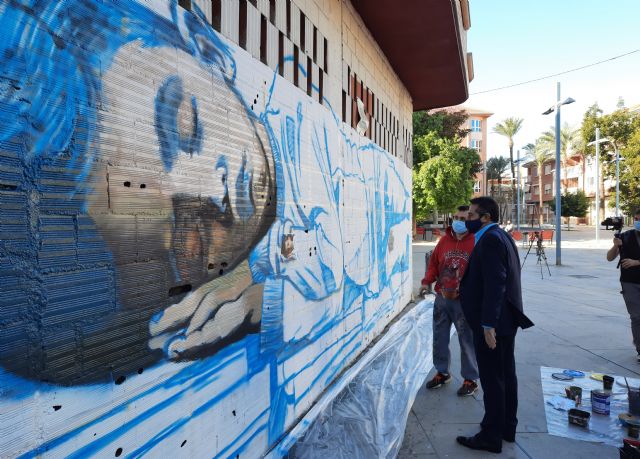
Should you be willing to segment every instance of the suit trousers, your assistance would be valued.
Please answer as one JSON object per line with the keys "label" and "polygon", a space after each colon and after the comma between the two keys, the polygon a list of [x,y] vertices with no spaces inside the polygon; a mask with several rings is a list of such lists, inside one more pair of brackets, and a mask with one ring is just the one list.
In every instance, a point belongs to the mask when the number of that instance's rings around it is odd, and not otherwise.
{"label": "suit trousers", "polygon": [[474,345],[478,365],[480,380],[484,395],[484,402],[485,414],[481,424],[482,434],[486,440],[493,444],[501,444],[503,437],[511,437],[515,435],[517,420],[518,393],[514,351],[515,341],[515,335],[509,335],[497,336],[496,340],[497,344],[495,349],[490,349],[485,342],[484,333],[481,328],[480,330],[474,330]]}
{"label": "suit trousers", "polygon": [[634,345],[639,355],[640,355],[640,284],[626,282],[622,282],[622,293],[631,321],[631,327]]}

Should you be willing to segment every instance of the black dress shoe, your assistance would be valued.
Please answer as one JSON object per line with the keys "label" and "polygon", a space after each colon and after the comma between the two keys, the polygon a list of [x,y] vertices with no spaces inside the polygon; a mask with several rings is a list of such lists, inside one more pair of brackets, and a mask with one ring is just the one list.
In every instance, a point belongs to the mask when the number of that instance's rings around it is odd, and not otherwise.
{"label": "black dress shoe", "polygon": [[494,453],[501,453],[502,449],[502,445],[496,445],[488,442],[479,434],[472,437],[459,436],[456,439],[458,443],[468,448],[476,450],[482,450]]}
{"label": "black dress shoe", "polygon": [[514,443],[515,441],[515,434],[503,434],[503,440],[508,442],[510,443]]}
{"label": "black dress shoe", "polygon": [[512,428],[508,428],[508,430],[504,430],[502,436],[503,440],[508,442],[511,443],[515,443],[516,429],[517,428],[513,427]]}

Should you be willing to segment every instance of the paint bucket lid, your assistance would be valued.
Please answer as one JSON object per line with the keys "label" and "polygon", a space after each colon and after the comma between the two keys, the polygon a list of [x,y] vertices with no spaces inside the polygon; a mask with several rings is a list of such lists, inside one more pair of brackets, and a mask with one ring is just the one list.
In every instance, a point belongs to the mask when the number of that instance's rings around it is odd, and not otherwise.
{"label": "paint bucket lid", "polygon": [[585,376],[585,373],[581,371],[575,370],[567,369],[563,371],[563,374],[570,376],[574,378],[580,378]]}
{"label": "paint bucket lid", "polygon": [[623,424],[628,424],[636,426],[640,426],[640,417],[638,416],[633,415],[630,413],[619,413],[618,417],[619,417]]}
{"label": "paint bucket lid", "polygon": [[552,375],[551,375],[553,379],[564,381],[570,381],[574,379],[572,376],[569,376],[563,373],[552,373]]}

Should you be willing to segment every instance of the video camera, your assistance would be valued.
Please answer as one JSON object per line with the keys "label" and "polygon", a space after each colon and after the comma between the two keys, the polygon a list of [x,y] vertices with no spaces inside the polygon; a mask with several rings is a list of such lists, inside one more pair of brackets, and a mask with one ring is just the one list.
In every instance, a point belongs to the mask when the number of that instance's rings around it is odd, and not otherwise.
{"label": "video camera", "polygon": [[623,221],[623,217],[619,216],[614,217],[608,217],[600,224],[608,230],[612,230],[619,234],[623,227],[624,222]]}

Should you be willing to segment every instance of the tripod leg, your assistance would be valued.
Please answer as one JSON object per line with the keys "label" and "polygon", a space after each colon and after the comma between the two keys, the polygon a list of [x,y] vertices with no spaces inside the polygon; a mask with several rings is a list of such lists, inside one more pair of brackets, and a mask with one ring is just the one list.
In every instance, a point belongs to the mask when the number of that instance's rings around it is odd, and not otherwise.
{"label": "tripod leg", "polygon": [[[548,260],[547,259],[546,254],[543,249],[542,253],[546,267],[547,267],[549,274],[550,277],[551,275],[550,268],[548,264]],[[541,268],[542,270],[542,265]]]}
{"label": "tripod leg", "polygon": [[545,263],[549,273],[549,276],[551,276],[550,268],[548,264],[548,262],[545,254]]}
{"label": "tripod leg", "polygon": [[542,256],[544,256],[542,251],[539,251],[538,258],[538,264],[540,265],[541,275],[541,279],[544,279],[543,270],[542,262],[541,257]]}
{"label": "tripod leg", "polygon": [[525,263],[528,256],[531,251],[533,245],[533,241],[531,241],[528,250],[523,260],[522,264],[521,269],[523,268]]}

